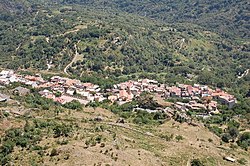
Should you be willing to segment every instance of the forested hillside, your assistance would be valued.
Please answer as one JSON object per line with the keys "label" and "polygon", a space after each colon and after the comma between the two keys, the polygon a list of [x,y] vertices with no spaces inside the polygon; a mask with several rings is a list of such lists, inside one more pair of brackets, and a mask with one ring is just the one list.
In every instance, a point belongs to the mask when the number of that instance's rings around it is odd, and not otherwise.
{"label": "forested hillside", "polygon": [[161,81],[174,82],[179,81],[183,82],[192,81],[222,87],[238,88],[241,84],[241,94],[247,94],[249,87],[246,83],[249,79],[249,75],[239,78],[249,67],[249,44],[247,26],[249,22],[247,14],[248,1],[177,1],[122,1],[116,0],[110,1],[98,0],[100,1],[60,0],[49,1],[45,0],[35,1],[31,0],[15,1],[2,0],[0,10],[2,11],[0,28],[1,32],[0,36],[1,66],[16,69],[35,69],[66,73],[75,76],[96,75],[103,78],[119,78],[125,76],[134,77],[152,75]]}
{"label": "forested hillside", "polygon": [[118,10],[136,14],[169,23],[173,23],[180,22],[184,23],[189,22],[202,26],[210,30],[214,30],[222,34],[226,37],[231,37],[233,36],[238,37],[249,38],[249,32],[248,34],[249,24],[249,11],[250,3],[246,0],[188,0],[190,1],[182,0],[178,1],[170,0],[141,0],[137,1],[129,0],[52,0],[54,1],[42,0],[37,1],[31,0],[24,0],[18,1],[12,0],[10,1],[2,0],[3,2],[0,6],[0,10],[6,10],[10,12],[27,12],[28,8],[27,7],[39,5],[52,4],[68,4],[73,5],[80,4],[86,7],[91,7],[108,10]]}
{"label": "forested hillside", "polygon": [[100,8],[107,8],[117,9],[131,13],[135,13],[144,16],[170,23],[182,22],[183,23],[189,22],[200,25],[206,28],[211,30],[215,30],[221,33],[225,36],[236,36],[240,37],[249,38],[249,32],[248,34],[249,24],[249,2],[246,0],[181,0],[177,1],[173,0],[141,0],[137,1],[129,0],[99,0],[95,1],[91,0],[65,0],[62,2],[71,4],[78,3],[88,5],[93,5]]}

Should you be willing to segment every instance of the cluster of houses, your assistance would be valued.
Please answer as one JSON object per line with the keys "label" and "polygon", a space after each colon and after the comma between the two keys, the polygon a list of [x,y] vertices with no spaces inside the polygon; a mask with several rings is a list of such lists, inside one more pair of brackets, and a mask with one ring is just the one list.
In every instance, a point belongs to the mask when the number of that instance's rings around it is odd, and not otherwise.
{"label": "cluster of houses", "polygon": [[97,85],[95,85],[91,83],[81,83],[81,81],[75,79],[71,79],[63,77],[57,76],[55,76],[50,79],[50,81],[39,85],[38,88],[41,88],[45,90],[40,91],[39,94],[43,97],[49,98],[54,100],[56,102],[63,104],[76,100],[80,102],[81,104],[85,105],[89,103],[90,102],[94,102],[96,101],[101,102],[106,99],[101,92],[101,88]]}
{"label": "cluster of houses", "polygon": [[[176,102],[175,106],[179,109],[186,109],[186,110],[190,109],[194,110],[203,109],[207,109],[215,111],[217,110],[217,104],[216,100],[220,101],[221,103],[229,106],[230,109],[237,102],[235,97],[225,92],[220,89],[216,89],[214,90],[205,85],[194,84],[193,86],[184,84],[177,84],[177,86],[168,86],[165,84],[161,84],[154,80],[144,79],[136,81],[129,81],[125,82],[115,85],[113,89],[106,90],[112,93],[108,98],[109,100],[118,101],[122,103],[131,101],[135,97],[139,96],[143,92],[148,92],[156,94],[161,97],[165,99],[170,98],[179,98],[186,99],[189,101],[188,103]],[[203,101],[202,103],[199,101]]]}
{"label": "cluster of houses", "polygon": [[[139,96],[144,92],[149,92],[157,95],[165,99],[170,98],[180,98],[185,99],[189,102],[176,102],[174,105],[176,109],[184,111],[190,110],[200,110],[200,109],[212,111],[215,113],[218,112],[217,107],[217,101],[227,105],[231,108],[236,103],[236,99],[234,96],[227,93],[219,89],[214,90],[208,87],[209,86],[194,84],[195,85],[178,84],[175,86],[168,86],[165,84],[161,84],[154,80],[147,79],[143,79],[136,81],[129,80],[129,81],[117,84],[112,87],[114,88],[103,90],[97,85],[90,83],[83,83],[79,80],[73,79],[57,76],[53,76],[49,81],[45,80],[38,74],[34,76],[28,75],[24,76],[16,74],[14,71],[9,70],[5,70],[0,73],[0,85],[6,85],[10,84],[14,82],[19,82],[23,84],[32,86],[34,88],[40,89],[39,94],[43,97],[51,99],[62,104],[64,104],[76,100],[85,105],[91,102],[101,102],[105,100],[109,100],[112,102],[116,102],[121,105],[128,102],[132,101],[135,97]],[[19,87],[15,89],[19,93],[30,93],[26,88]]]}

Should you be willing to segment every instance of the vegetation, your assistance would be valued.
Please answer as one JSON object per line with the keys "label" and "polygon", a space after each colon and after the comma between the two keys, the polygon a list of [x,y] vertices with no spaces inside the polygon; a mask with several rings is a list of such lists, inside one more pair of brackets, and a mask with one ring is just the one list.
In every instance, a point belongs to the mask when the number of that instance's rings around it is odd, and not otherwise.
{"label": "vegetation", "polygon": [[[154,5],[149,2],[138,3],[127,0],[127,2],[108,2],[123,10],[113,13],[105,12],[97,8],[101,7],[101,1],[96,1],[92,5],[87,1],[83,2],[75,1],[63,1],[71,5],[71,10],[67,11],[62,11],[63,3],[55,6],[51,3],[49,8],[47,3],[34,5],[32,1],[21,6],[26,6],[31,5],[33,10],[23,13],[24,17],[22,20],[13,18],[12,22],[3,19],[2,30],[1,50],[3,53],[3,66],[16,69],[21,68],[28,69],[33,68],[46,70],[48,62],[52,61],[53,66],[53,70],[62,71],[67,64],[71,61],[75,51],[74,44],[82,58],[74,63],[69,69],[70,73],[77,76],[86,75],[91,78],[92,74],[84,72],[87,70],[92,71],[103,78],[112,76],[129,75],[144,75],[144,73],[162,73],[161,79],[174,82],[184,78],[189,74],[198,75],[197,81],[206,84],[212,84],[216,86],[223,87],[234,86],[231,80],[236,80],[237,75],[243,73],[247,68],[248,53],[247,46],[241,42],[230,40],[212,32],[206,31],[201,27],[190,24],[180,24],[172,25],[150,20],[146,17],[142,17],[135,14],[136,9],[133,5],[140,6],[149,3],[153,11],[146,13],[156,12],[160,16],[162,12],[167,10],[155,10]],[[178,12],[184,12],[182,8],[193,7],[184,2],[178,2],[173,8],[173,2],[157,1],[158,5],[167,3],[169,7],[174,9]],[[222,7],[229,8],[234,4],[226,2],[223,7],[221,2],[212,2],[208,5],[207,10],[211,10],[215,9],[219,12]],[[196,6],[194,11],[199,9],[197,7],[204,7],[207,2],[195,2]],[[88,10],[78,7],[78,3],[89,6]],[[8,60],[9,54],[13,55],[14,61]],[[194,15],[200,12],[204,17],[205,11],[191,13]],[[129,14],[121,11],[129,11],[134,14]],[[244,7],[244,2],[238,6]],[[7,27],[13,26],[13,31]],[[94,20],[100,20],[94,24]],[[14,1],[12,7],[15,9]],[[241,45],[241,50],[237,49]],[[207,26],[207,19],[201,19],[206,21]],[[126,6],[125,10],[122,4]],[[234,1],[237,5],[239,2]],[[11,37],[15,36],[15,40]],[[245,81],[244,77],[241,81]],[[28,32],[28,27],[31,27]]]}
{"label": "vegetation", "polygon": [[204,166],[204,164],[198,159],[193,159],[191,162],[191,166]]}
{"label": "vegetation", "polygon": [[[109,102],[96,103],[91,103],[87,106],[96,107],[102,107],[106,109],[110,110],[114,113],[119,115],[121,117],[131,121],[132,122],[136,124],[153,125],[158,125],[163,123],[167,120],[168,116],[164,113],[159,111],[150,113],[151,112],[147,112],[147,109],[155,110],[156,109],[160,106],[155,100],[154,102],[152,95],[148,93],[144,93],[140,96],[136,98],[131,102],[121,105],[119,105],[115,103],[114,104],[110,104]],[[138,108],[140,109],[135,109]]]}
{"label": "vegetation", "polygon": [[[5,165],[9,163],[10,161],[10,155],[13,151],[15,147],[20,147],[31,152],[36,150],[38,154],[42,154],[42,151],[46,149],[46,147],[39,146],[40,141],[42,141],[43,137],[47,136],[52,135],[56,138],[61,136],[66,137],[70,136],[70,133],[74,127],[73,125],[65,124],[58,123],[54,121],[47,121],[34,119],[33,121],[27,119],[23,128],[12,128],[6,131],[4,136],[1,141],[2,141],[2,145],[0,147],[1,165]],[[52,149],[50,156],[54,156],[58,154],[59,153],[55,150],[57,149]],[[54,133],[50,133],[51,129]]]}
{"label": "vegetation", "polygon": [[[0,67],[14,69],[26,73],[39,71],[47,74],[54,73],[64,74],[82,81],[97,84],[106,89],[112,88],[113,84],[129,79],[148,78],[172,85],[177,82],[205,84],[225,90],[236,96],[238,102],[232,109],[225,106],[218,107],[222,114],[212,116],[203,120],[204,124],[226,144],[231,144],[231,148],[237,145],[248,151],[250,144],[250,135],[248,131],[250,118],[250,74],[246,72],[250,62],[248,0],[193,0],[189,1],[155,0],[136,1],[132,0],[98,0],[92,1],[84,0],[2,0],[0,6]],[[39,156],[43,156],[47,147],[39,144],[46,136],[56,140],[56,145],[68,145],[68,140],[79,126],[74,124],[68,116],[76,109],[78,114],[84,109],[77,100],[63,105],[41,97],[36,90],[29,87],[33,93],[23,97],[12,95],[13,99],[19,101],[24,108],[34,110],[39,118],[35,119],[31,116],[20,117],[20,121],[24,120],[26,124],[22,127],[8,129],[1,137],[0,152],[0,164],[5,165],[9,164],[16,149],[20,148],[24,151],[31,152],[35,151]],[[87,106],[96,108],[101,107],[106,108],[135,125],[145,128],[163,124],[168,117],[165,113],[159,112],[148,113],[146,109],[156,110],[160,105],[149,94],[145,93],[133,101],[122,105],[112,104],[107,101],[91,103]],[[85,145],[95,146],[99,144],[104,148],[108,148],[101,133],[95,136],[92,132],[103,132],[104,129],[88,129],[88,134],[84,139]],[[55,159],[61,155],[56,147],[52,147],[46,154]],[[166,141],[173,140],[173,135],[164,134],[159,137]],[[204,165],[200,159],[192,159],[191,165]],[[13,117],[8,113],[4,112],[1,119],[10,119]],[[178,134],[174,138],[181,143],[184,137]],[[10,90],[20,85],[12,84],[6,88]],[[116,138],[116,131],[111,130],[106,130]],[[151,144],[143,141],[143,145],[150,149]],[[237,162],[241,164],[247,164],[243,158]],[[109,155],[112,150],[106,149],[105,155]],[[182,116],[176,118],[179,122],[183,122]],[[216,139],[209,138],[208,141],[212,144]],[[8,104],[1,104],[2,107],[7,109]],[[112,158],[116,161],[118,157],[112,154]],[[175,102],[176,98],[171,98],[169,102]],[[135,110],[139,107],[146,110]],[[62,94],[56,93],[57,98]],[[181,102],[188,102],[184,98]],[[46,111],[46,116],[41,115]],[[60,114],[67,115],[63,118]],[[66,154],[65,159],[70,159]],[[85,118],[84,123],[89,122]],[[79,134],[74,139],[78,139]],[[189,115],[193,114],[190,110]]]}
{"label": "vegetation", "polygon": [[178,141],[185,139],[180,135],[179,135],[174,138]]}
{"label": "vegetation", "polygon": [[[241,127],[239,122],[238,122],[234,120],[227,120],[227,119],[223,117],[212,117],[213,121],[207,121],[204,123],[210,123],[212,124],[207,124],[210,131],[214,133],[218,136],[221,137],[221,140],[226,143],[228,143],[233,142],[231,143],[237,142],[237,145],[247,150],[250,145],[249,144],[249,132],[245,132],[241,134],[240,133],[239,128]],[[217,126],[223,124],[229,127],[225,128],[227,129],[222,130],[222,128]],[[219,120],[217,119],[219,118]]]}
{"label": "vegetation", "polygon": [[244,132],[239,138],[237,142],[238,144],[238,145],[247,150],[248,148],[249,146],[250,148],[250,132]]}
{"label": "vegetation", "polygon": [[[153,78],[165,83],[173,84],[177,82],[210,84],[215,87],[224,88],[235,94],[239,102],[236,107],[232,110],[236,115],[249,113],[250,108],[248,95],[249,89],[249,74],[238,79],[249,67],[249,45],[247,41],[248,34],[246,10],[246,0],[240,1],[209,1],[205,0],[201,1],[193,0],[192,3],[188,1],[150,1],[111,1],[107,2],[102,0],[95,1],[65,0],[57,0],[52,2],[47,0],[33,1],[19,1],[13,0],[9,1],[3,0],[0,9],[3,14],[0,20],[1,39],[0,43],[1,59],[0,66],[15,69],[42,70],[46,71],[50,63],[49,71],[56,72],[62,72],[73,59],[73,64],[67,68],[67,73],[82,80],[99,84],[103,87],[110,88],[114,83],[128,79],[145,78]],[[75,61],[76,49],[79,54]],[[225,26],[228,21],[231,26]],[[194,20],[198,25],[193,24]],[[235,11],[232,15],[231,11]]]}
{"label": "vegetation", "polygon": [[[199,0],[186,1],[182,0],[177,2],[169,0],[136,1],[130,0],[113,0],[109,1],[99,0],[94,2],[90,1],[73,0],[66,0],[65,3],[75,3],[87,5],[91,5],[107,9],[108,9],[111,5],[112,9],[117,9],[131,13],[134,13],[142,16],[160,20],[164,22],[173,23],[179,22],[183,23],[194,23],[215,31],[219,32],[227,36],[236,35],[240,35],[245,38],[249,37],[247,25],[247,15],[243,12],[247,12],[247,1],[241,0],[231,1],[219,0],[217,1]],[[232,24],[229,26],[225,26],[230,22]],[[230,11],[229,9],[233,10],[234,12]]]}
{"label": "vegetation", "polygon": [[74,110],[81,110],[82,108],[82,106],[80,102],[75,100],[72,101],[63,105],[63,107]]}

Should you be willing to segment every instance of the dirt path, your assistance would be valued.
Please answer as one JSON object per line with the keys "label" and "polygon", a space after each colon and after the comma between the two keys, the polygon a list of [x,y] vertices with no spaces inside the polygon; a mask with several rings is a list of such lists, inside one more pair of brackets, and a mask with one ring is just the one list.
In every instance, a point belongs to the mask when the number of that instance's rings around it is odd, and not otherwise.
{"label": "dirt path", "polygon": [[71,33],[75,33],[81,30],[81,29],[85,29],[89,27],[86,25],[79,25],[75,27],[74,28],[74,29],[67,31],[61,34],[56,35],[55,37],[65,36],[66,35]]}
{"label": "dirt path", "polygon": [[22,44],[21,42],[16,49],[16,52],[19,50]]}
{"label": "dirt path", "polygon": [[182,39],[181,40],[179,51],[180,50],[184,47],[183,46],[184,42],[185,44],[185,38],[184,38]]}
{"label": "dirt path", "polygon": [[250,69],[248,69],[240,76],[238,76],[238,79],[240,79],[247,75],[248,75]]}
{"label": "dirt path", "polygon": [[64,36],[68,34],[78,32],[80,30],[78,29],[74,29],[76,30],[71,30],[66,32],[62,34],[56,35],[56,37]]}
{"label": "dirt path", "polygon": [[[76,62],[79,56],[78,49],[77,51],[77,46],[78,45],[74,44],[75,53],[74,57],[70,63],[64,68],[64,73],[68,75],[70,74],[67,72],[67,71],[69,67],[71,67],[74,62]],[[80,42],[79,40],[78,43]]]}
{"label": "dirt path", "polygon": [[37,16],[38,16],[39,12],[40,11],[37,11],[33,19],[33,21],[35,21]]}

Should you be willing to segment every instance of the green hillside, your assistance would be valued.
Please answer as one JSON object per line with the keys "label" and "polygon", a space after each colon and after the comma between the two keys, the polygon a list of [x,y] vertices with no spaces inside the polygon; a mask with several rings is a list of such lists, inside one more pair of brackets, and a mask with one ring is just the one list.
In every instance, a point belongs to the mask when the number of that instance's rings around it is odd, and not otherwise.
{"label": "green hillside", "polygon": [[[230,166],[249,165],[250,161],[250,42],[249,2],[244,0],[106,0],[0,0],[0,72],[5,69],[14,69],[16,74],[0,74],[0,165],[91,165],[98,166],[123,165],[166,166],[207,165],[211,166],[224,165]],[[154,84],[144,84],[143,81],[134,82],[136,93],[132,95],[129,80],[137,80],[143,78],[153,79]],[[231,162],[224,157],[232,157],[236,162]],[[127,88],[115,84],[125,82]],[[80,84],[80,80],[83,83],[90,82],[96,85]],[[78,101],[86,101],[90,104],[83,105]],[[56,74],[65,78],[57,80]],[[109,97],[115,97],[114,102],[109,101]],[[35,83],[29,80],[40,79]],[[195,85],[190,87],[182,84]],[[198,90],[196,84],[201,84]],[[208,85],[209,89],[202,85]]]}
{"label": "green hillside", "polygon": [[[219,87],[226,87],[237,88],[239,84],[245,84],[249,77],[237,78],[249,68],[249,41],[247,37],[249,33],[245,29],[248,22],[245,10],[248,6],[246,1],[211,1],[207,2],[185,1],[117,1],[61,1],[57,0],[53,1],[42,0],[38,1],[3,1],[0,8],[6,17],[1,17],[0,36],[1,66],[16,69],[32,69],[47,70],[55,72],[65,72],[70,75],[79,77],[87,75],[104,78],[108,77],[115,79],[126,76],[133,77],[142,77],[150,75],[165,82],[174,82],[179,81],[184,82],[191,81],[209,84]],[[248,92],[249,86],[240,86],[244,89],[242,93],[244,95]],[[238,13],[238,16],[229,14],[230,11]],[[230,26],[222,26],[229,24],[226,20],[231,22]],[[237,18],[237,22],[229,20]]]}
{"label": "green hillside", "polygon": [[246,0],[182,0],[177,1],[171,0],[142,0],[138,1],[128,0],[99,0],[95,1],[91,0],[65,0],[62,2],[71,4],[78,3],[88,5],[93,5],[100,8],[107,8],[117,9],[131,13],[133,13],[170,23],[182,22],[183,23],[189,22],[200,25],[207,28],[211,30],[215,30],[221,33],[225,36],[229,36],[233,35],[242,37],[249,38],[249,32],[248,34],[249,24],[248,25],[249,19],[248,10],[250,3]]}

